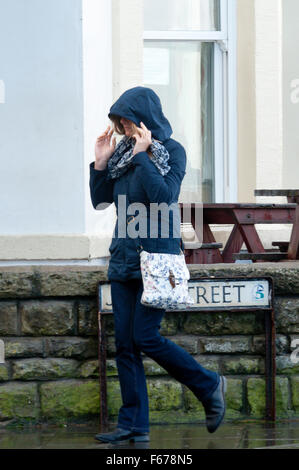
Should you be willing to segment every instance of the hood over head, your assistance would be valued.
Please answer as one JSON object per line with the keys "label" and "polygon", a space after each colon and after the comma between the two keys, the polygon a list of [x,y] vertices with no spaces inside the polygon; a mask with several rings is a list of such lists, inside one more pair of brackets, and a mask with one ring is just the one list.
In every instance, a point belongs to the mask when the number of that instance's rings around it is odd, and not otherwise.
{"label": "hood over head", "polygon": [[113,115],[117,115],[128,119],[135,123],[139,128],[141,120],[152,133],[152,137],[163,142],[164,141],[169,139],[173,131],[169,122],[163,114],[161,102],[159,97],[152,89],[142,86],[138,86],[127,90],[123,93],[111,107],[108,115],[109,119]]}

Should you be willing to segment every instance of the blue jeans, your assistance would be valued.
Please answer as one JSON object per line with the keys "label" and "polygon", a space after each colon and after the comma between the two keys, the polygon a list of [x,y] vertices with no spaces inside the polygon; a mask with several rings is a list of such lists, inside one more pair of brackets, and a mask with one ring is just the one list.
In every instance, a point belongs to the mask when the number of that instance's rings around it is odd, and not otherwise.
{"label": "blue jeans", "polygon": [[168,374],[189,388],[199,400],[203,401],[209,397],[218,386],[220,378],[219,374],[204,368],[185,350],[159,334],[160,324],[166,310],[144,306],[140,302],[143,286],[142,279],[134,279],[126,281],[117,281],[111,280],[111,298],[114,317],[115,333],[116,360],[123,404],[119,410],[118,419],[118,427],[134,431],[149,432],[149,411],[146,381],[141,354],[141,350],[166,370]]}

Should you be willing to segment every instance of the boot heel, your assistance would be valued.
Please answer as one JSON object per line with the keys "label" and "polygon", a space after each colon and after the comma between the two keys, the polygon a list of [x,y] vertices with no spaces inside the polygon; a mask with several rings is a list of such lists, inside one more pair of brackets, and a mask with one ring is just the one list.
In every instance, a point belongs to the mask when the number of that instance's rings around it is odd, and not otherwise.
{"label": "boot heel", "polygon": [[149,440],[149,436],[147,435],[141,435],[139,436],[134,436],[130,438],[131,441],[136,442],[148,442]]}

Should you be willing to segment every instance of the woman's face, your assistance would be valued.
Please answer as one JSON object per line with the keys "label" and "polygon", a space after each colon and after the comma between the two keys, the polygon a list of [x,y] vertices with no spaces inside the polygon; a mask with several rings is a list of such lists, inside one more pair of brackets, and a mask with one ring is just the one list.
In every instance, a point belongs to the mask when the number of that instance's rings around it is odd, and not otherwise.
{"label": "woman's face", "polygon": [[134,126],[135,128],[135,124],[131,121],[123,117],[120,120],[120,122],[124,128],[125,134],[127,137],[131,137],[134,133],[135,131]]}

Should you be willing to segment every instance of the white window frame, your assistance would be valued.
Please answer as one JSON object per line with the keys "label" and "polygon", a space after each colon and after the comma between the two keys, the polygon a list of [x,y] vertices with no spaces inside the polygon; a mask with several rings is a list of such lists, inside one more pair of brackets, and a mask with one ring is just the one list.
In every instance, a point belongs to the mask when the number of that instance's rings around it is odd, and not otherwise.
{"label": "white window frame", "polygon": [[144,31],[143,36],[143,40],[154,40],[165,41],[174,40],[214,42],[214,137],[215,161],[215,203],[230,202],[237,202],[238,187],[237,154],[237,100],[236,57],[236,0],[220,0],[221,8],[220,14],[221,24],[221,30],[217,31]]}

